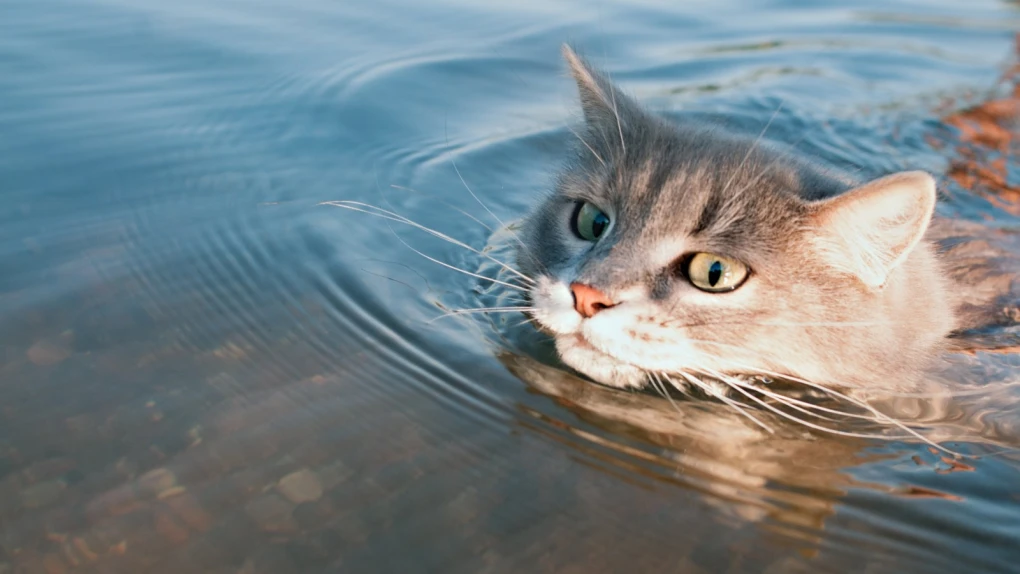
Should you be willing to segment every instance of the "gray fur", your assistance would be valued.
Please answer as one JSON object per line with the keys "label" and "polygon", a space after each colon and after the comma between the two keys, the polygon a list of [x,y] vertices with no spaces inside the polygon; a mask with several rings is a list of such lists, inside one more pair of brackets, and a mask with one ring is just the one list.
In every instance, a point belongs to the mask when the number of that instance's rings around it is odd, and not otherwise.
{"label": "gray fur", "polygon": [[[644,386],[648,373],[671,371],[739,373],[779,373],[841,388],[905,389],[915,387],[953,327],[952,311],[940,265],[928,241],[908,245],[901,261],[882,269],[883,284],[869,285],[852,272],[853,251],[842,266],[840,251],[824,252],[817,247],[833,232],[823,216],[833,198],[854,191],[860,183],[764,145],[705,125],[674,124],[645,111],[567,48],[563,49],[579,88],[586,126],[578,134],[577,154],[561,175],[555,189],[526,219],[516,262],[524,273],[540,280],[531,290],[537,324],[554,334],[562,357],[570,367],[612,386]],[[739,259],[752,269],[747,284],[731,293],[709,294],[698,291],[677,273],[676,264],[684,254],[707,251]],[[563,287],[573,282],[591,285],[621,303],[584,322],[565,315]],[[606,211],[613,221],[610,230],[594,244],[582,241],[570,231],[570,218],[576,201],[590,201]],[[885,224],[902,232],[923,233],[930,218],[930,206],[906,204],[904,216],[916,219],[906,223],[894,213]],[[926,184],[925,176],[914,173],[872,186]],[[883,228],[857,230],[851,217],[850,228],[862,238],[882,240]],[[929,192],[921,190],[915,196],[925,202]],[[847,249],[856,248],[852,241],[838,244]],[[673,257],[663,246],[677,245]]]}

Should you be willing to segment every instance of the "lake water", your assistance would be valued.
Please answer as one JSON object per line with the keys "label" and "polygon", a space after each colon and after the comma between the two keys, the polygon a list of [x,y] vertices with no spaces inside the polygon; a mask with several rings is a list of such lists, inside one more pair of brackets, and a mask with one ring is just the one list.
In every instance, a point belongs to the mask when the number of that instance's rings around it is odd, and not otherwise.
{"label": "lake water", "polygon": [[[403,243],[464,269],[480,269],[478,256],[413,230],[319,203],[346,198],[388,207],[481,249],[488,237],[496,223],[465,189],[469,188],[504,222],[520,216],[552,180],[579,114],[558,48],[566,40],[577,46],[641,101],[662,113],[712,116],[755,133],[776,113],[768,136],[867,175],[922,168],[939,175],[949,197],[941,213],[1015,237],[1020,227],[1020,163],[1015,162],[1014,83],[1020,4],[1000,1],[867,0],[845,3],[793,0],[537,2],[258,0],[3,0],[0,14],[0,573],[533,572],[1020,572],[1020,458],[1001,449],[1020,445],[1020,401],[1003,399],[972,416],[990,439],[949,443],[974,458],[955,460],[921,442],[860,439],[790,430],[768,439],[711,402],[685,404],[683,418],[657,397],[603,390],[500,346],[497,334],[521,318],[502,315],[483,320],[433,319],[452,308],[479,307],[489,295],[477,280],[431,263]],[[1005,380],[1019,371],[1017,353],[990,353],[974,366]],[[1016,346],[1017,329],[986,332],[1003,347]]]}

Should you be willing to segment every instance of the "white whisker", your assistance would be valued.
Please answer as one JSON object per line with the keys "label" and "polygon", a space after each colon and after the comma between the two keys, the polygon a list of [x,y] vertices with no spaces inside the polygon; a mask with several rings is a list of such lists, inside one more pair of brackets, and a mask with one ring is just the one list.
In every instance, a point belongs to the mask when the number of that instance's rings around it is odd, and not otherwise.
{"label": "white whisker", "polygon": [[[785,396],[780,393],[772,392],[757,385],[751,384],[736,378],[732,378],[729,382],[732,384],[738,384],[743,388],[764,395],[785,406],[809,416],[835,423],[840,422],[833,418],[808,410],[816,405]],[[861,416],[867,420],[872,419]],[[803,407],[797,405],[805,405]]]}
{"label": "white whisker", "polygon": [[446,317],[475,314],[502,313],[523,313],[535,309],[531,307],[500,307],[486,308],[465,309],[459,309],[451,311],[436,317],[426,322],[430,324]]}
{"label": "white whisker", "polygon": [[648,380],[650,386],[654,389],[657,394],[663,398],[667,398],[668,393],[666,393],[664,387],[660,386],[660,383],[656,381],[656,380],[652,374],[650,374]]}
{"label": "white whisker", "polygon": [[[759,181],[767,174],[770,169],[781,162],[784,158],[783,154],[777,154],[776,158],[763,167],[756,176],[752,179],[742,188],[732,195],[727,201],[725,206],[721,211],[725,209],[748,189]],[[810,131],[805,130],[802,136],[793,144],[788,146],[792,149],[798,145],[806,138]]]}
{"label": "white whisker", "polygon": [[473,191],[462,175],[457,165],[455,160],[451,158],[451,163],[459,179],[465,188],[472,197],[494,220],[498,222],[501,227],[505,228],[507,227],[502,220],[491,211],[480,199]]}
{"label": "white whisker", "polygon": [[[858,418],[891,425],[902,430],[911,436],[902,438],[915,438],[940,450],[956,456],[964,456],[927,438],[905,423],[885,414],[863,401],[822,385],[788,374],[784,374],[757,367],[753,367],[733,360],[727,359],[738,368],[748,374],[764,375],[786,381],[801,384],[856,406],[871,414],[872,418],[838,411],[828,411],[854,418]],[[697,342],[737,349],[742,349],[738,346],[701,340]],[[853,385],[841,384],[846,388],[860,388]],[[820,410],[828,410],[818,405],[812,405]]]}
{"label": "white whisker", "polygon": [[506,225],[499,217],[486,206],[470,187],[461,173],[456,163],[455,159],[451,158],[451,163],[459,179],[465,188],[475,201],[504,229],[508,231],[530,259],[544,269],[544,266],[539,259],[535,257],[511,227]]}
{"label": "white whisker", "polygon": [[511,324],[511,328],[515,328],[525,324],[533,322],[535,320],[531,317],[526,318],[526,319],[512,325]]}
{"label": "white whisker", "polygon": [[607,164],[602,158],[594,149],[594,148],[585,141],[580,134],[577,133],[573,128],[568,125],[567,127],[569,131],[571,131],[584,146],[588,149],[604,168],[608,168]]}
{"label": "white whisker", "polygon": [[[674,325],[678,328],[711,327],[722,325],[738,325],[761,326],[786,327],[829,327],[833,328],[854,327],[866,327],[885,326],[895,324],[895,321],[837,321],[825,322],[821,321],[807,322],[792,322],[770,321],[765,322],[749,321],[713,321],[704,323],[695,323],[680,325]],[[673,325],[677,322],[683,320],[683,318],[680,318],[665,322],[666,325]]]}
{"label": "white whisker", "polygon": [[527,281],[534,283],[534,280],[505,263],[467,244],[439,231],[429,228],[395,212],[362,202],[347,200],[339,200],[320,203],[347,209],[402,223],[424,231],[438,238],[482,256],[499,265],[504,269]]}
{"label": "white whisker", "polygon": [[421,230],[438,238],[482,256],[524,280],[534,284],[534,279],[525,275],[507,264],[465,243],[433,229],[427,227],[394,212],[365,203],[351,200],[338,200],[319,203],[322,205],[328,205],[368,214],[385,219],[398,222]]}
{"label": "white whisker", "polygon": [[739,165],[733,172],[726,184],[722,188],[723,192],[727,191],[748,160],[783,107],[783,102],[781,101],[760,133],[748,149]]}
{"label": "white whisker", "polygon": [[447,268],[476,278],[488,281],[524,292],[528,292],[525,288],[506,282],[501,281],[478,274],[467,271],[427,255],[412,247],[402,239],[394,233],[395,237],[410,250],[428,260]]}
{"label": "white whisker", "polygon": [[869,327],[889,325],[895,323],[892,321],[842,321],[840,322],[772,322],[750,323],[755,325],[785,327]]}
{"label": "white whisker", "polygon": [[493,228],[468,212],[456,206],[451,203],[436,197],[434,195],[425,193],[409,187],[391,184],[391,188],[420,194],[433,200],[441,203],[465,216],[481,226],[491,233],[494,232]]}
{"label": "white whisker", "polygon": [[[835,419],[805,410],[810,409],[850,418],[854,418],[874,422],[874,418],[865,415],[836,410],[804,401],[762,388],[761,386],[743,383],[744,387],[772,398],[777,401],[782,403],[789,407],[809,415],[834,422],[839,422]],[[795,405],[799,405],[805,408],[801,408]]]}
{"label": "white whisker", "polygon": [[535,263],[544,269],[546,268],[524,243],[513,229],[507,225],[486,206],[472,190],[461,174],[455,162],[451,158],[451,162],[458,177],[468,192],[490,216],[498,222],[501,227],[511,234],[516,242],[522,249],[525,254]]}
{"label": "white whisker", "polygon": [[[708,394],[717,398],[751,421],[772,435],[776,432],[770,427],[750,414],[745,406],[738,403],[730,399],[720,392],[701,381],[689,373],[680,371],[678,374],[697,387],[707,392]],[[676,383],[670,377],[666,376],[666,380]]]}
{"label": "white whisker", "polygon": [[849,432],[831,428],[815,424],[792,415],[775,407],[760,399],[742,388],[742,385],[736,385],[729,381],[725,375],[717,374],[706,372],[710,376],[717,378],[721,381],[753,401],[782,417],[815,430],[847,437],[869,439],[894,440],[902,440],[911,437],[899,435],[879,435]]}
{"label": "white whisker", "polygon": [[622,129],[622,124],[617,105],[616,98],[616,89],[612,85],[611,77],[607,71],[606,73],[610,86],[609,88],[613,107],[613,111],[618,129],[623,156],[626,156],[626,146]]}
{"label": "white whisker", "polygon": [[787,381],[796,382],[851,403],[873,414],[877,422],[884,422],[892,425],[904,431],[913,437],[935,448],[956,456],[964,456],[929,439],[904,423],[879,411],[865,402],[824,386],[798,377],[772,372],[765,369],[751,367],[744,365],[736,364],[739,368],[746,369],[751,373],[775,377]]}
{"label": "white whisker", "polygon": [[681,410],[670,395],[664,383],[657,373],[649,373],[649,379],[653,385],[658,384],[657,390],[660,390],[663,397],[667,399],[674,409],[681,414]]}

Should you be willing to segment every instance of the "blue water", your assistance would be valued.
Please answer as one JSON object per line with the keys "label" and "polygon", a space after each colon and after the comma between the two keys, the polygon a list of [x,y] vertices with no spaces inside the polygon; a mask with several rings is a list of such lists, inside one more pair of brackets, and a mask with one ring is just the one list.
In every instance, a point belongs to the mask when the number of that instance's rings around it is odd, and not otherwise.
{"label": "blue water", "polygon": [[[466,186],[503,222],[521,216],[553,179],[579,114],[558,46],[571,41],[645,105],[668,115],[701,114],[756,133],[774,115],[768,136],[867,176],[908,168],[930,170],[950,194],[941,214],[1015,231],[1020,207],[1008,192],[1020,186],[1013,153],[981,150],[980,159],[1005,161],[1003,186],[965,186],[948,174],[970,144],[946,118],[1008,94],[1020,8],[1013,2],[640,1],[483,3],[386,1],[3,0],[0,17],[0,572],[646,572],[1020,572],[1020,461],[979,442],[952,445],[978,457],[957,468],[925,444],[790,434],[781,439],[728,439],[735,417],[708,404],[690,406],[688,419],[659,421],[661,401],[591,389],[499,351],[484,323],[432,320],[451,307],[478,307],[478,282],[422,259],[400,241],[464,269],[478,269],[477,256],[433,238],[319,203],[346,198],[385,206],[481,248],[491,232],[455,208],[497,227]],[[997,440],[1018,424],[1015,410],[984,412]],[[1008,353],[982,367],[1009,375],[1020,366]]]}

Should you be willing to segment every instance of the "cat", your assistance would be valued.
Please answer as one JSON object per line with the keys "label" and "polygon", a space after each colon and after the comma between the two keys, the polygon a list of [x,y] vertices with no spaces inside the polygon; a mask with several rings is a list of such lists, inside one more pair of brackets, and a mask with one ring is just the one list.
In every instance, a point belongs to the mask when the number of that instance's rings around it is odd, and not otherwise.
{"label": "cat", "polygon": [[929,236],[936,203],[936,182],[928,173],[910,170],[863,183],[815,162],[711,126],[690,122],[672,123],[645,110],[566,45],[562,50],[579,91],[584,123],[576,153],[552,190],[522,222],[516,252],[517,268],[529,278],[530,318],[539,329],[553,336],[561,362],[591,379],[614,388],[640,388],[666,380],[682,389],[694,385],[718,394],[718,380],[734,382],[734,374],[777,377],[829,389],[907,391],[918,389],[948,345],[948,335],[963,327],[955,286],[934,241]]}

